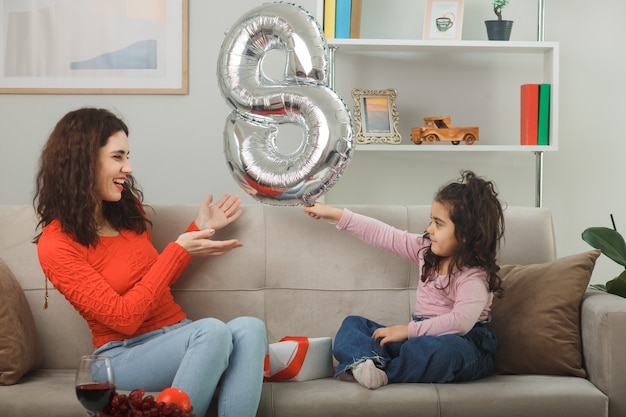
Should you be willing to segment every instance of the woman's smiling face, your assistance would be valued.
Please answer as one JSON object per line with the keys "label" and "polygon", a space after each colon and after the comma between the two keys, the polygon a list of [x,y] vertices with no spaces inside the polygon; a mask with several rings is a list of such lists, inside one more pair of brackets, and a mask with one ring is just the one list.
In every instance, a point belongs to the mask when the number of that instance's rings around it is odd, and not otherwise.
{"label": "woman's smiling face", "polygon": [[109,137],[106,145],[100,148],[98,157],[95,189],[94,191],[97,198],[103,201],[113,202],[120,201],[126,176],[132,173],[132,169],[128,159],[129,151],[128,138],[124,131],[119,131]]}

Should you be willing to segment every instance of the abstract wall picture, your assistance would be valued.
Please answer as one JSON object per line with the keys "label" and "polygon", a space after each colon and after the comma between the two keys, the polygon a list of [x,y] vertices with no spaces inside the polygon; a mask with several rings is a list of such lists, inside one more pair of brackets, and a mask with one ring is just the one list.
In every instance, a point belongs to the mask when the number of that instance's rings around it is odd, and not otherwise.
{"label": "abstract wall picture", "polygon": [[187,94],[188,0],[0,0],[0,93],[26,93],[85,94],[89,93],[134,94]]}

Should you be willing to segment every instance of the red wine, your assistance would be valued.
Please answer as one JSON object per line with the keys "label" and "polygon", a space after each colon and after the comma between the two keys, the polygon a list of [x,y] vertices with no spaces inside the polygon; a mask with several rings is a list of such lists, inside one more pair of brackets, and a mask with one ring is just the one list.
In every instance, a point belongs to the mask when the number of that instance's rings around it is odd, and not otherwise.
{"label": "red wine", "polygon": [[108,405],[114,394],[115,390],[115,385],[106,383],[102,384],[93,383],[91,384],[84,384],[76,387],[76,394],[79,401],[84,408],[90,411],[95,412],[103,410]]}

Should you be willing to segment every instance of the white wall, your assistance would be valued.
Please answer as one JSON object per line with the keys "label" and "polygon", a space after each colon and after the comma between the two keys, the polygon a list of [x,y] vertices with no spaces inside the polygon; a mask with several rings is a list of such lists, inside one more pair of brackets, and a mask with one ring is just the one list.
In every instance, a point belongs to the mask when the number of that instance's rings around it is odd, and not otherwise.
{"label": "white wall", "polygon": [[[82,106],[100,106],[114,109],[123,115],[131,129],[131,162],[149,203],[199,203],[207,193],[238,192],[249,203],[256,203],[237,188],[227,169],[222,149],[222,129],[229,110],[217,87],[216,62],[225,30],[245,11],[262,4],[265,0],[240,0],[225,2],[190,0],[189,95],[0,95],[0,121],[2,128],[0,139],[0,204],[30,204],[39,151],[53,125],[66,112]],[[547,0],[545,40],[561,42],[559,152],[545,154],[544,206],[553,209],[559,256],[563,256],[590,249],[580,238],[581,231],[588,226],[610,226],[609,213],[614,214],[618,230],[626,234],[626,196],[622,169],[626,146],[620,126],[626,105],[626,81],[624,77],[626,26],[606,23],[606,15],[626,16],[626,3],[622,0],[600,0],[594,3],[580,0]],[[435,190],[443,183],[456,177],[461,168],[470,168],[495,180],[500,189],[502,199],[511,205],[534,205],[534,155],[522,153],[435,153],[429,152],[398,158],[371,153],[357,154],[341,179],[326,196],[326,201],[333,204],[366,203],[429,204]],[[529,0],[514,0],[505,10],[505,17],[515,21],[512,40],[534,40],[536,35],[536,2]],[[410,111],[403,113],[403,108],[411,109],[420,98],[409,94],[402,95],[402,80],[420,76],[418,68],[390,78],[384,67],[367,81],[399,89],[398,107],[405,131],[412,124]],[[465,0],[464,39],[485,39],[482,20],[492,18],[489,0]],[[396,29],[415,22],[414,33],[421,33],[422,17],[402,13],[399,19],[390,8],[377,11],[380,21],[395,22]],[[605,257],[600,257],[592,281],[603,282],[617,275],[622,269]],[[355,76],[338,66],[337,91],[350,103],[349,90],[364,85],[348,85]],[[363,0],[373,8],[375,1],[390,6],[405,7],[408,0]],[[299,0],[298,4],[313,12],[316,0]]]}

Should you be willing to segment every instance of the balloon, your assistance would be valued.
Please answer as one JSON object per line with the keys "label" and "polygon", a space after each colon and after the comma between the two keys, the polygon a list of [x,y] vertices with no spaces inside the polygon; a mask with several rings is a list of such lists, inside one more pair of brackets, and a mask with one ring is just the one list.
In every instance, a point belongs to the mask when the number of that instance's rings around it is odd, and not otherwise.
{"label": "balloon", "polygon": [[[301,7],[290,3],[276,2],[257,7],[242,16],[227,32],[219,54],[217,73],[222,94],[233,110],[227,118],[224,130],[224,148],[228,165],[236,182],[249,194],[261,202],[276,205],[311,205],[338,180],[350,161],[355,145],[352,117],[345,103],[328,85],[328,68],[327,45],[321,29],[316,20]],[[284,52],[286,61],[282,80],[273,80],[264,73],[262,66],[263,59],[272,49]],[[295,151],[283,151],[277,145],[279,126],[285,124],[295,124],[303,136]]]}

